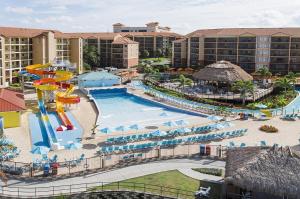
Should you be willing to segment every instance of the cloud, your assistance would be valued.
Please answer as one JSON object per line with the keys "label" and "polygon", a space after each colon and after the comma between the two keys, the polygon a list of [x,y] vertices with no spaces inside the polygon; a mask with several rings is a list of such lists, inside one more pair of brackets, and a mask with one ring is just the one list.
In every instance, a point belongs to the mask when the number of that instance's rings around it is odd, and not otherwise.
{"label": "cloud", "polygon": [[7,6],[5,9],[5,11],[10,13],[19,14],[25,15],[33,13],[33,9],[28,7],[15,7]]}
{"label": "cloud", "polygon": [[288,2],[280,0],[180,0],[125,0],[88,0],[69,0],[2,0],[0,3],[0,24],[14,26],[23,26],[37,28],[56,29],[67,32],[83,31],[90,32],[112,31],[112,24],[118,22],[131,26],[143,26],[150,21],[158,21],[163,26],[167,26],[171,27],[173,31],[184,34],[203,28],[249,27],[271,27],[300,26],[300,1],[290,1]]}

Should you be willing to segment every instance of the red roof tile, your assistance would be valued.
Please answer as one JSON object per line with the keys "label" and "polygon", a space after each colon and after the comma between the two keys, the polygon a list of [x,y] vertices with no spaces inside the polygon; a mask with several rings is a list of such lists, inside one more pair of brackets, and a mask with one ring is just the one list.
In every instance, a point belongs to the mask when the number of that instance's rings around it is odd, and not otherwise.
{"label": "red roof tile", "polygon": [[0,112],[18,111],[25,110],[26,108],[25,104],[24,95],[18,92],[13,91],[6,89],[0,89]]}
{"label": "red roof tile", "polygon": [[238,36],[246,34],[259,35],[263,36],[266,35],[284,34],[294,36],[300,36],[300,28],[223,28],[219,29],[203,29],[197,30],[185,36],[192,37],[199,37],[204,36],[208,37],[211,36],[215,37],[220,36]]}

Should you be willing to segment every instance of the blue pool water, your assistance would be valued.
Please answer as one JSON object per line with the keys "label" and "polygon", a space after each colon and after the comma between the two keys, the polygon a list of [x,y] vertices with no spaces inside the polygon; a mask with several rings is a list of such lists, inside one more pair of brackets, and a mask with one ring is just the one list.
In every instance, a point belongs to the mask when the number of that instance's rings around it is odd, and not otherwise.
{"label": "blue pool water", "polygon": [[[75,127],[75,129],[74,130],[70,130],[59,132],[56,131],[56,129],[60,124],[59,119],[56,113],[52,112],[48,114],[49,118],[52,126],[55,138],[61,146],[67,146],[69,141],[78,142],[78,139],[82,137],[82,134],[83,130],[70,112],[66,112],[66,114],[72,123]],[[32,149],[33,149],[38,146],[42,146],[49,147],[49,139],[52,139],[47,136],[46,129],[45,129],[39,116],[39,114],[30,114],[29,117],[29,123],[31,134]]]}
{"label": "blue pool water", "polygon": [[127,127],[134,124],[138,124],[142,126],[158,125],[161,126],[164,122],[180,120],[190,118],[195,118],[203,115],[190,112],[166,106],[159,103],[155,102],[127,93],[127,89],[101,89],[99,90],[91,90],[90,93],[94,99],[99,110],[98,124],[100,125],[99,129],[108,127],[113,130],[115,128],[122,125]]}

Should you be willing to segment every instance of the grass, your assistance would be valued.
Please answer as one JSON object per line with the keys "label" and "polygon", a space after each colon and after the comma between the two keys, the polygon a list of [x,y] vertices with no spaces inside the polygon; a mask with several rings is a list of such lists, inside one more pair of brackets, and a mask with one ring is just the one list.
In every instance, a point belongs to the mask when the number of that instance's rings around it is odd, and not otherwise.
{"label": "grass", "polygon": [[[196,180],[192,178],[186,176],[176,170],[172,170],[174,171],[169,171],[157,173],[140,177],[130,179],[122,181],[118,183],[113,183],[105,185],[103,187],[104,190],[116,190],[120,189],[141,191],[149,192],[155,194],[161,194],[176,197],[189,199],[194,197],[194,193],[199,189],[200,185],[204,187],[210,186],[212,189],[210,198],[220,198],[221,189],[221,185],[202,181]],[[102,187],[97,187],[92,190],[101,190]]]}

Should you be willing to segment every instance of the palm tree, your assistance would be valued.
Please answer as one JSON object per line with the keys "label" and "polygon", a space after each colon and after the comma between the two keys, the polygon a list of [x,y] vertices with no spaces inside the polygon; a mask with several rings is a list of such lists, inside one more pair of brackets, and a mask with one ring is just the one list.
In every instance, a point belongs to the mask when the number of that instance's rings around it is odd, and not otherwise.
{"label": "palm tree", "polygon": [[144,80],[150,75],[155,75],[160,74],[159,71],[159,69],[155,68],[151,67],[153,66],[148,65],[144,67],[144,71],[145,75],[144,76]]}
{"label": "palm tree", "polygon": [[91,130],[92,134],[91,133],[92,137],[95,137],[96,133],[95,132],[97,128],[99,125],[98,124],[94,124]]}
{"label": "palm tree", "polygon": [[175,79],[175,82],[179,82],[179,86],[178,87],[184,88],[186,85],[191,86],[192,86],[193,82],[193,80],[184,76],[185,75],[180,75],[178,79]]}
{"label": "palm tree", "polygon": [[289,72],[285,77],[289,79],[291,82],[291,83],[293,86],[294,87],[297,81],[297,77],[299,77],[300,75],[299,73],[297,73]]}
{"label": "palm tree", "polygon": [[240,97],[241,97],[243,101],[243,105],[245,105],[246,98],[246,94],[249,92],[253,93],[254,89],[254,86],[252,81],[244,81],[238,80],[240,81],[236,81],[232,86],[232,89],[236,91],[239,91],[240,93]]}
{"label": "palm tree", "polygon": [[275,83],[275,86],[279,88],[284,89],[285,94],[287,90],[292,88],[292,80],[286,77],[282,77],[282,78],[277,79]]}
{"label": "palm tree", "polygon": [[273,74],[269,71],[269,67],[268,69],[265,65],[264,67],[258,69],[256,72],[259,76],[263,78],[263,84],[265,84],[266,80],[265,82],[266,78],[270,78],[272,75]]}
{"label": "palm tree", "polygon": [[272,74],[269,70],[269,68],[268,68],[264,66],[265,67],[260,68],[255,72],[258,74],[263,78],[268,78],[272,76]]}

